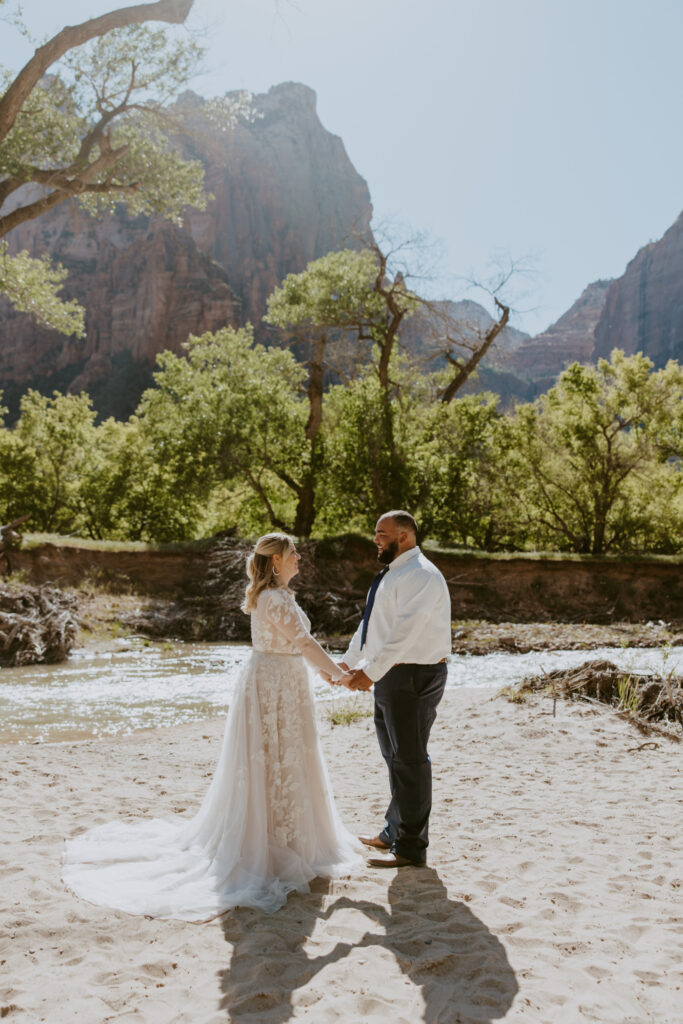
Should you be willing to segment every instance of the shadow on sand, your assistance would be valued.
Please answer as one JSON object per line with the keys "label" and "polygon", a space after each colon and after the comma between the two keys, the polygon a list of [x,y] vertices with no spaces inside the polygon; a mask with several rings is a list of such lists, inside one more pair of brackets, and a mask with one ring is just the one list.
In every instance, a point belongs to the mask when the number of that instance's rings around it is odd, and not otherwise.
{"label": "shadow on sand", "polygon": [[[379,947],[390,952],[407,978],[421,991],[425,1009],[419,1018],[426,1024],[488,1024],[505,1016],[519,988],[502,944],[463,902],[449,899],[445,887],[434,868],[405,868],[396,873],[388,888],[388,903],[354,899],[343,895],[330,902],[330,883],[317,879],[308,895],[292,894],[285,908],[272,916],[240,907],[225,914],[221,921],[226,940],[233,948],[230,966],[220,974],[223,1008],[227,1020],[257,1024],[283,1024],[293,1017],[293,994],[310,983],[325,967],[341,962],[353,949]],[[338,942],[326,956],[310,957],[305,947],[317,924],[330,921],[335,913],[345,908],[360,911],[375,929],[363,931],[361,926],[350,942]],[[332,976],[329,971],[320,981],[318,992],[311,990],[308,1006],[325,996],[327,1003],[320,1019],[344,1019],[348,1014],[349,991],[343,991],[344,1007],[334,1016]],[[402,997],[381,974],[377,979],[377,995],[383,997],[388,1012],[395,996],[394,1014],[400,1017]],[[363,920],[354,914],[353,924]],[[346,918],[347,931],[354,927]]]}

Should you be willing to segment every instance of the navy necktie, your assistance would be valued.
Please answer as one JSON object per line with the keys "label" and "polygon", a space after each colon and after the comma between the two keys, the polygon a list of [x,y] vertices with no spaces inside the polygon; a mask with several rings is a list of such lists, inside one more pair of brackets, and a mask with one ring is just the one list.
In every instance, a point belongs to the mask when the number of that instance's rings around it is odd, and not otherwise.
{"label": "navy necktie", "polygon": [[369,621],[374,603],[377,590],[382,579],[389,570],[389,566],[385,566],[377,575],[372,582],[368,595],[362,622],[362,628],[360,648],[362,649],[365,643],[367,634]]}

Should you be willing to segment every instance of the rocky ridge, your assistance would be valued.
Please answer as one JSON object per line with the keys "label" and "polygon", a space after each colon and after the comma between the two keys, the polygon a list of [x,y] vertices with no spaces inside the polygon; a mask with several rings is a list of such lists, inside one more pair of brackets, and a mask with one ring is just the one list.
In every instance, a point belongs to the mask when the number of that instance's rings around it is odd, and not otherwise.
{"label": "rocky ridge", "polygon": [[573,361],[584,363],[591,361],[595,344],[594,331],[603,310],[610,282],[599,280],[588,285],[566,313],[542,333],[524,341],[512,351],[504,354],[499,361],[500,368],[521,378],[534,382],[537,394],[550,387],[561,372]]}
{"label": "rocky ridge", "polygon": [[595,328],[594,358],[607,357],[615,346],[630,354],[641,351],[651,358],[657,367],[663,367],[669,359],[683,360],[683,212],[659,240],[643,247],[629,263],[624,274],[610,285],[602,312]]}
{"label": "rocky ridge", "polygon": [[351,164],[341,140],[327,131],[317,117],[314,92],[301,84],[285,83],[254,99],[255,119],[221,135],[202,118],[203,99],[188,92],[178,102],[194,113],[192,135],[183,140],[188,155],[201,160],[205,166],[207,191],[215,197],[204,211],[188,210],[182,229],[162,220],[129,217],[122,211],[95,221],[73,204],[65,203],[41,219],[23,224],[8,237],[14,251],[25,249],[32,255],[50,255],[70,272],[63,296],[78,299],[86,309],[86,337],[80,341],[37,326],[26,314],[19,314],[0,301],[0,387],[11,410],[16,413],[19,397],[29,387],[90,392],[100,413],[125,417],[134,410],[143,388],[149,385],[156,356],[166,348],[177,352],[189,335],[252,322],[258,331],[267,296],[288,272],[298,272],[311,260],[368,234],[372,210],[367,185]]}
{"label": "rocky ridge", "polygon": [[[150,382],[157,355],[166,348],[178,352],[188,335],[252,322],[259,341],[277,341],[276,333],[261,323],[267,297],[287,273],[300,271],[310,261],[333,249],[356,245],[369,234],[372,209],[367,185],[350,162],[341,140],[326,130],[316,115],[314,91],[298,83],[283,83],[254,98],[255,118],[222,135],[203,116],[204,99],[188,92],[177,101],[194,125],[183,144],[188,155],[204,162],[207,189],[214,197],[205,211],[188,210],[182,228],[161,220],[128,217],[123,210],[95,222],[72,204],[64,204],[41,219],[22,225],[8,237],[13,249],[58,259],[70,273],[63,296],[78,299],[86,309],[86,338],[67,338],[41,327],[0,300],[0,389],[13,417],[21,395],[31,386],[44,392],[88,390],[100,414],[127,418]],[[683,355],[683,213],[661,239],[642,248],[618,280],[592,282],[564,315],[542,333],[531,338],[509,325],[465,391],[488,389],[500,393],[505,404],[532,399],[551,385],[571,361],[590,362],[619,346],[629,353],[642,350],[659,366]],[[466,301],[433,303],[459,320],[464,340],[485,332],[492,320],[480,304]],[[405,323],[401,339],[406,348],[423,357],[439,348],[429,314],[418,314]]]}

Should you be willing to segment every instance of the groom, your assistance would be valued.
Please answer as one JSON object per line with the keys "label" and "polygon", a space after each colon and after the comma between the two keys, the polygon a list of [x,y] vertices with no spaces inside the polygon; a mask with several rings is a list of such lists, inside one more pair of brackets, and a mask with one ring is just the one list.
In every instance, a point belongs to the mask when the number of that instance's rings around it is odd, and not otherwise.
{"label": "groom", "polygon": [[423,555],[417,544],[417,523],[410,513],[395,509],[382,515],[376,525],[374,541],[378,549],[378,561],[384,566],[371,585],[362,621],[352,639],[340,667],[353,669],[348,686],[356,690],[368,690],[374,685],[376,731],[380,748],[388,767],[391,796],[384,827],[376,837],[360,837],[363,843],[387,854],[370,859],[373,867],[396,867],[425,864],[431,803],[431,765],[427,750],[429,736],[444,689],[447,672],[446,659],[451,651],[451,609],[448,589],[442,573]]}

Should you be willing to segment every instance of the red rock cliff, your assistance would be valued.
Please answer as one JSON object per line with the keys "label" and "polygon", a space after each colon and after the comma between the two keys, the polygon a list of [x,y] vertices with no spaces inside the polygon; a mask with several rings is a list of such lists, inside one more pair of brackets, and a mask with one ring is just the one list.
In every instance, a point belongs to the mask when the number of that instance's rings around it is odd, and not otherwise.
{"label": "red rock cliff", "polygon": [[502,362],[507,370],[519,377],[540,383],[540,390],[550,387],[561,372],[572,362],[590,363],[594,346],[594,331],[604,305],[609,281],[597,281],[587,286],[571,308],[545,331],[523,342],[512,352],[506,354]]}
{"label": "red rock cliff", "polygon": [[594,357],[607,357],[616,346],[629,354],[641,351],[652,359],[656,367],[662,367],[670,358],[683,360],[683,212],[661,239],[642,248],[628,265],[623,276],[613,282],[607,294],[605,305],[595,331],[595,346]]}
{"label": "red rock cliff", "polygon": [[47,216],[23,225],[8,237],[13,249],[56,258],[70,271],[63,295],[77,298],[86,309],[86,338],[79,341],[39,327],[28,317],[0,302],[0,387],[13,411],[26,388],[88,390],[103,415],[127,416],[135,407],[143,388],[149,384],[157,354],[167,348],[177,351],[188,335],[250,321],[258,328],[267,296],[287,273],[301,271],[308,261],[346,244],[354,232],[368,232],[372,210],[367,185],[351,165],[340,139],[326,131],[317,117],[313,90],[289,82],[253,99],[259,117],[222,136],[207,128],[201,115],[202,99],[187,93],[179,103],[197,111],[196,128],[186,142],[188,152],[206,165],[206,189],[215,196],[205,212],[189,211],[183,229],[163,221],[128,217],[124,212],[95,221],[71,204],[64,204]]}

